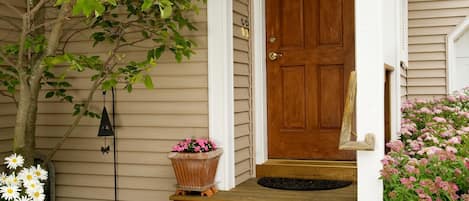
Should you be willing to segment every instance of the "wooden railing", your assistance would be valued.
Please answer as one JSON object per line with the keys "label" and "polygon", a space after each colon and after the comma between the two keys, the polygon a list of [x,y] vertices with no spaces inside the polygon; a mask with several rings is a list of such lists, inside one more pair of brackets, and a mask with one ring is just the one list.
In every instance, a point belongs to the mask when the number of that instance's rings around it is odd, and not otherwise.
{"label": "wooden railing", "polygon": [[375,142],[375,138],[373,133],[366,134],[364,141],[352,141],[351,139],[352,135],[357,135],[352,131],[353,127],[353,119],[356,101],[357,82],[356,77],[356,72],[352,71],[349,78],[348,88],[345,103],[341,130],[340,135],[339,150],[374,150]]}

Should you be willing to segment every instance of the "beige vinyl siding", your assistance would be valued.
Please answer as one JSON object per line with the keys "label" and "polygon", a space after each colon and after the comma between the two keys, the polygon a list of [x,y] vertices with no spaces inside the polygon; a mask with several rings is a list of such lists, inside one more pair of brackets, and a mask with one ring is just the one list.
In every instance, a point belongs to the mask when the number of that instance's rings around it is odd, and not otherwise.
{"label": "beige vinyl siding", "polygon": [[407,91],[409,99],[439,97],[444,96],[447,92],[447,62],[446,37],[469,13],[469,0],[409,0],[409,65],[407,77]]}
{"label": "beige vinyl siding", "polygon": [[[252,120],[251,116],[252,112],[251,101],[251,59],[250,36],[245,35],[250,26],[242,23],[250,20],[250,0],[233,0],[233,6],[234,58],[234,78],[235,104],[234,108],[235,112],[235,164],[236,184],[239,184],[251,178],[253,174],[253,165],[252,128]],[[243,35],[242,27],[246,28]]]}
{"label": "beige vinyl siding", "polygon": [[403,101],[407,100],[408,96],[407,87],[407,70],[408,70],[405,64],[401,64],[400,69],[400,83],[401,97],[401,101]]}
{"label": "beige vinyl siding", "polygon": [[[170,162],[167,158],[167,154],[173,145],[178,141],[187,137],[208,137],[208,95],[207,72],[207,23],[206,6],[201,6],[200,16],[193,16],[199,31],[189,33],[185,30],[185,35],[189,36],[198,43],[195,54],[190,61],[185,60],[181,63],[177,63],[171,54],[165,54],[151,73],[155,85],[155,89],[147,89],[142,85],[135,85],[132,94],[128,93],[120,87],[117,91],[116,98],[116,106],[118,181],[118,199],[124,201],[143,201],[168,200],[169,196],[175,192],[176,182]],[[56,189],[58,201],[79,201],[114,200],[113,155],[112,151],[108,154],[101,154],[100,148],[105,142],[104,138],[97,138],[99,120],[84,118],[78,127],[57,153],[53,159],[56,166],[57,178],[57,185]],[[72,110],[72,105],[45,98],[41,95],[39,105],[37,148],[44,152],[49,151],[59,140],[74,118],[71,114]],[[73,37],[66,50],[75,53],[107,56],[107,52],[103,45],[93,47],[88,32],[83,32]],[[90,73],[71,73],[69,80],[73,86],[71,93],[76,96],[76,100],[83,100],[88,93]],[[125,49],[119,53],[126,56],[123,62],[130,60],[138,60],[146,57],[146,52],[144,48],[133,47]],[[97,91],[91,109],[100,113],[103,105],[101,92]],[[111,114],[111,93],[107,93],[107,109]],[[77,27],[68,25],[67,35]],[[107,144],[112,146],[112,138],[107,138]],[[138,44],[151,47],[151,42]]]}
{"label": "beige vinyl siding", "polygon": [[[5,97],[0,94],[0,161],[2,161],[0,164],[0,172],[2,172],[4,168],[3,164],[3,158],[11,153],[12,149],[13,135],[15,123],[16,111],[16,107],[12,99]],[[16,28],[10,24],[0,19],[0,46],[17,42],[20,31]],[[0,14],[1,17],[6,19],[15,24],[20,25],[21,23],[21,18],[11,9],[0,3],[0,10],[2,11]],[[24,12],[24,1],[8,0],[9,3]],[[1,91],[6,90],[0,88]]]}

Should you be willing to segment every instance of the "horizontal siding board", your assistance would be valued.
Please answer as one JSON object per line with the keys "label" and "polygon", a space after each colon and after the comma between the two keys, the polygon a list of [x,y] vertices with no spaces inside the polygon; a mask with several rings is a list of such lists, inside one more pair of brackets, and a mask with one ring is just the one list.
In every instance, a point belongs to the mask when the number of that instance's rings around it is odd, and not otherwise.
{"label": "horizontal siding board", "polygon": [[431,87],[433,86],[417,87],[410,87],[409,85],[408,89],[408,93],[414,95],[427,95],[427,94],[431,95],[446,94],[446,87],[442,86],[438,87],[439,86]]}
{"label": "horizontal siding board", "polygon": [[428,10],[414,11],[410,10],[408,15],[409,19],[414,19],[429,18],[448,17],[457,17],[466,16],[469,12],[469,8],[456,8],[452,9],[446,9]]}
{"label": "horizontal siding board", "polygon": [[454,28],[453,26],[442,26],[440,27],[427,27],[413,28],[409,28],[408,32],[409,36],[413,36],[430,35],[438,35],[447,34],[451,32]]}
{"label": "horizontal siding board", "polygon": [[[157,165],[139,164],[141,165],[133,164],[118,164],[117,167],[118,175],[123,176],[134,177],[157,178],[174,178],[174,173],[173,169],[171,165]],[[60,174],[91,175],[102,175],[113,176],[114,172],[114,168],[112,163],[95,163],[79,162],[81,163],[73,162],[55,162],[54,164],[57,170],[56,172]]]}
{"label": "horizontal siding board", "polygon": [[249,124],[242,124],[240,125],[236,125],[235,128],[235,138],[239,138],[238,137],[250,135],[250,131]]}
{"label": "horizontal siding board", "polygon": [[[208,115],[165,115],[153,114],[149,115],[145,114],[135,115],[128,114],[126,115],[119,115],[116,119],[116,125],[119,127],[136,127],[140,126],[171,127],[198,127],[203,128],[208,126]],[[68,125],[72,122],[74,118],[72,115],[58,114],[51,115],[47,114],[39,114],[37,120],[37,124],[42,126],[53,125]],[[81,120],[80,125],[93,126],[98,126],[99,124],[98,119],[85,118]]]}
{"label": "horizontal siding board", "polygon": [[446,84],[446,78],[433,78],[429,79],[427,78],[424,78],[420,79],[409,79],[408,82],[408,86],[445,86]]}
{"label": "horizontal siding board", "polygon": [[425,27],[444,26],[455,26],[462,22],[462,19],[463,21],[464,17],[448,17],[446,18],[435,18],[423,19],[419,19],[409,20],[409,25],[408,23],[409,28]]}
{"label": "horizontal siding board", "polygon": [[[145,127],[141,126],[135,127],[122,127],[118,126],[116,132],[119,139],[128,139],[169,140],[181,140],[191,136],[198,137],[204,137],[208,136],[208,128],[204,127],[203,128],[187,127],[172,127],[174,128],[163,127],[149,126]],[[68,127],[64,126],[49,125],[47,126],[37,126],[37,136],[42,137],[62,137]],[[97,136],[97,130],[96,126],[78,126],[74,131],[70,137],[83,138],[92,138]]]}
{"label": "horizontal siding board", "polygon": [[446,43],[446,35],[434,35],[430,36],[409,36],[409,45],[416,44],[427,44],[442,43]]}
{"label": "horizontal siding board", "polygon": [[244,149],[246,148],[250,148],[251,145],[250,140],[250,136],[241,136],[243,137],[239,137],[235,139],[235,151],[238,150]]}
{"label": "horizontal siding board", "polygon": [[436,53],[409,53],[409,60],[412,61],[433,61],[444,60],[446,59],[446,55],[445,52],[438,52]]}
{"label": "horizontal siding board", "polygon": [[409,70],[408,73],[408,79],[413,78],[445,78],[446,76],[446,71],[444,70],[435,70],[431,69],[433,70]]}
{"label": "horizontal siding board", "polygon": [[433,44],[415,45],[409,45],[409,51],[414,53],[418,53],[439,52],[445,52],[446,50],[446,45],[443,43],[436,43],[438,44]]}
{"label": "horizontal siding board", "polygon": [[[207,114],[208,110],[208,106],[206,102],[141,102],[136,103],[131,101],[124,102],[120,101],[116,102],[116,115],[135,114],[191,114]],[[39,102],[38,105],[38,113],[43,114],[71,114],[73,111],[73,105],[69,103],[61,102]],[[91,108],[99,108],[103,106],[103,103],[99,101],[91,102]],[[112,107],[110,103],[105,104],[109,109]],[[107,110],[111,115],[112,111]]]}
{"label": "horizontal siding board", "polygon": [[451,1],[445,0],[447,1],[419,2],[410,2],[408,6],[408,9],[413,11],[416,10],[430,10],[445,9],[462,8],[469,7],[469,1],[465,0],[449,0]]}
{"label": "horizontal siding board", "polygon": [[[176,182],[175,178],[143,178],[123,176],[118,176],[117,180],[119,189],[123,189],[150,190],[164,190],[171,191],[175,190]],[[114,177],[110,175],[111,176],[93,175],[87,175],[61,174],[57,174],[56,178],[56,185],[73,185],[90,187],[103,188],[114,188]]]}
{"label": "horizontal siding board", "polygon": [[[135,89],[130,93],[123,89],[117,89],[116,93],[118,97],[117,101],[133,101],[137,102],[142,101],[146,102],[153,101],[176,102],[207,101],[208,99],[208,91],[205,87],[200,89]],[[67,91],[76,97],[76,100],[80,100],[88,95],[88,90],[76,90],[72,89]],[[103,99],[102,92],[96,92],[94,96],[94,101],[102,101]],[[10,99],[4,96],[0,96],[0,103],[9,103]],[[39,101],[43,102],[49,100],[44,98],[44,94],[39,96]],[[239,91],[240,95],[245,95],[243,91]]]}
{"label": "horizontal siding board", "polygon": [[446,62],[445,60],[442,60],[438,61],[413,61],[409,62],[409,68],[412,69],[446,69]]}

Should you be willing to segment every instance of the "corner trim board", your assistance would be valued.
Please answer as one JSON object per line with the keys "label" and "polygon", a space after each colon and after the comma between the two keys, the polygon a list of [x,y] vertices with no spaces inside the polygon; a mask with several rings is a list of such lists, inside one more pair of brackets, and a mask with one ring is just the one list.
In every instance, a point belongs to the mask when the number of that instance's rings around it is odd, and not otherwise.
{"label": "corner trim board", "polygon": [[223,148],[224,152],[220,159],[216,179],[217,187],[222,190],[229,190],[235,187],[235,158],[234,135],[234,105],[233,62],[233,30],[232,26],[233,22],[232,10],[233,6],[232,0],[208,0],[207,5],[208,35],[208,72],[209,126],[209,136]]}

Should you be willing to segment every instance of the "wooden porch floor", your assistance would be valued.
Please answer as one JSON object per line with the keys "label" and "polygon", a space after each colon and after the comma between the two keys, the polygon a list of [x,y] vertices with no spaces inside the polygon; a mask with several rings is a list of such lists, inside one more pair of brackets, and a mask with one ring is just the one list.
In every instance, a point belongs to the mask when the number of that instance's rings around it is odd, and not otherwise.
{"label": "wooden porch floor", "polygon": [[171,196],[169,200],[180,201],[357,201],[356,184],[353,184],[347,187],[333,190],[315,191],[297,191],[277,190],[263,187],[257,184],[255,179],[251,179],[239,185],[231,191],[221,191],[209,198],[197,196]]}

